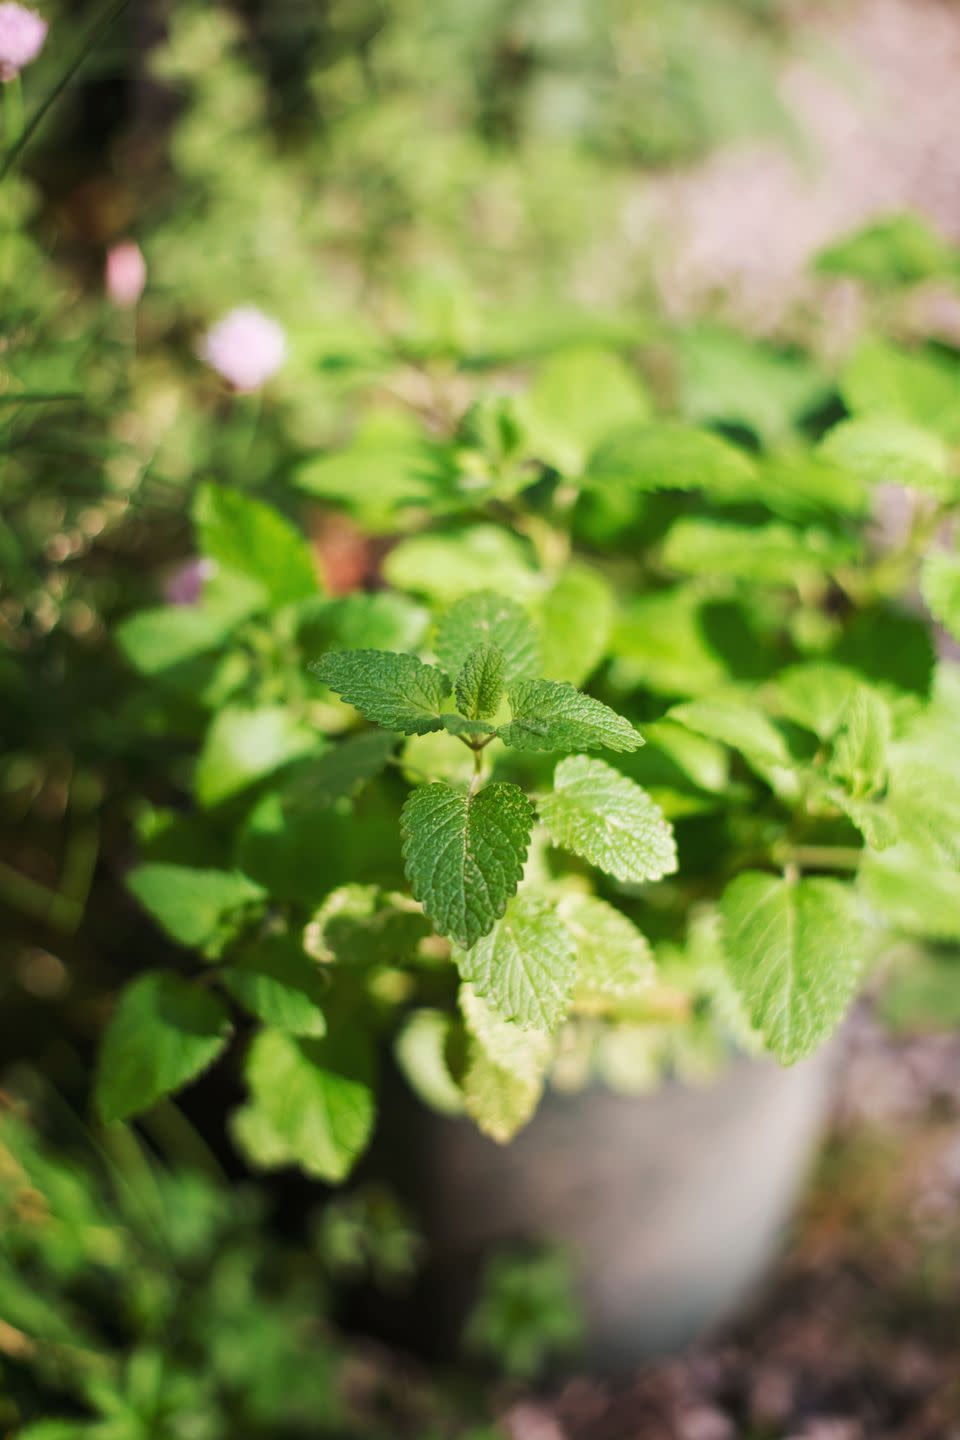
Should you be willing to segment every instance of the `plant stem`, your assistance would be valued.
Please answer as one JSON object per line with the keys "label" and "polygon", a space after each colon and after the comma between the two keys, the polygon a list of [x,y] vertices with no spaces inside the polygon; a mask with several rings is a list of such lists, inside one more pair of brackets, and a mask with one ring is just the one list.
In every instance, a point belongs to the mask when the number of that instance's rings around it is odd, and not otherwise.
{"label": "plant stem", "polygon": [[105,32],[128,6],[131,0],[117,0],[114,4],[106,6],[100,18],[91,28],[79,51],[37,109],[26,126],[22,128],[16,140],[8,141],[5,155],[0,163],[0,181],[5,179],[46,114],[69,84],[87,56],[95,47]]}
{"label": "plant stem", "polygon": [[[23,129],[23,109],[21,80],[19,74],[3,84],[3,126],[5,149],[9,151],[14,147]],[[5,210],[6,232],[3,239],[3,269],[2,278],[5,288],[9,289],[14,278],[17,219],[17,200],[15,188],[8,190]]]}
{"label": "plant stem", "polygon": [[854,870],[858,868],[863,854],[862,850],[856,847],[831,846],[827,845],[795,845],[783,844],[775,847],[773,854],[774,861],[786,868],[793,867],[798,870],[825,869]]}

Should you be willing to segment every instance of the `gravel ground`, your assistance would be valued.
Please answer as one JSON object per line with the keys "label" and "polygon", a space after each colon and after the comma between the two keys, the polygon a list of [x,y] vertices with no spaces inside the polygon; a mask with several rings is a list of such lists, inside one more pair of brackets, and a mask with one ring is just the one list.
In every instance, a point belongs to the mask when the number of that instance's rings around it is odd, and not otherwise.
{"label": "gravel ground", "polygon": [[[923,213],[946,234],[960,240],[960,83],[960,7],[952,0],[809,0],[797,5],[795,39],[780,81],[781,95],[796,125],[796,144],[755,141],[718,152],[706,162],[640,191],[625,223],[642,233],[652,224],[674,236],[660,266],[660,293],[675,313],[695,313],[709,297],[725,294],[738,318],[761,330],[775,329],[810,288],[803,274],[812,256],[828,242],[879,215],[909,209]],[[849,299],[840,286],[831,301],[831,325],[843,328]]]}

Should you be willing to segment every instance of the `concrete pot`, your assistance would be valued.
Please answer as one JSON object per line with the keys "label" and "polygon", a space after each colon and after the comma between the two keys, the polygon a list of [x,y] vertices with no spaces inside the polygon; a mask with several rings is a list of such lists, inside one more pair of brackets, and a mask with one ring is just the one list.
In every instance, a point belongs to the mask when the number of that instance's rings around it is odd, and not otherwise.
{"label": "concrete pot", "polygon": [[563,1244],[574,1258],[594,1363],[614,1368],[680,1348],[735,1312],[765,1274],[796,1203],[821,1136],[829,1102],[831,1063],[823,1054],[786,1071],[768,1062],[737,1061],[713,1086],[698,1088],[672,1082],[650,1097],[626,1098],[597,1088],[575,1096],[549,1094],[532,1123],[507,1147],[496,1146],[464,1122],[430,1115],[422,1155],[423,1198],[433,1258],[432,1300],[438,1325],[452,1333],[458,1326],[486,1253],[507,1242],[548,1239]]}

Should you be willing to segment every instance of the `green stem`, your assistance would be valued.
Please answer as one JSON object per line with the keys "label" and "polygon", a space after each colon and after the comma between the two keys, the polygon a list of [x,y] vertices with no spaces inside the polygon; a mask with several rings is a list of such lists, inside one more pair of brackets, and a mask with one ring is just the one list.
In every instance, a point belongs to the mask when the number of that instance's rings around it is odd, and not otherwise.
{"label": "green stem", "polygon": [[822,845],[798,845],[782,844],[774,847],[773,856],[775,863],[800,870],[823,869],[854,870],[858,868],[863,856],[862,850],[856,847],[849,847]]}
{"label": "green stem", "polygon": [[26,146],[47,113],[69,84],[87,56],[97,45],[101,37],[127,7],[131,0],[115,0],[115,4],[107,4],[99,20],[94,23],[79,51],[37,109],[26,126],[21,129],[15,142],[8,142],[6,152],[0,165],[0,183],[4,180],[13,168],[20,154]]}
{"label": "green stem", "polygon": [[[3,127],[5,147],[9,152],[15,145],[23,130],[23,105],[21,80],[19,74],[3,84]],[[3,283],[9,290],[15,275],[16,236],[17,226],[17,199],[15,189],[11,188],[7,195],[6,208],[6,233],[3,240]]]}

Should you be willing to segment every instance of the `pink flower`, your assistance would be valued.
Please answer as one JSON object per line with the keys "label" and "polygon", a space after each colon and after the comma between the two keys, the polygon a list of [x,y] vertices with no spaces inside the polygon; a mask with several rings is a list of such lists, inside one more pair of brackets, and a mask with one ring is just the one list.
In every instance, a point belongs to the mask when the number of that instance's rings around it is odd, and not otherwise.
{"label": "pink flower", "polygon": [[14,79],[22,68],[37,58],[43,46],[48,30],[48,23],[34,12],[11,0],[0,5],[0,80],[6,82]]}
{"label": "pink flower", "polygon": [[262,386],[279,370],[287,357],[287,345],[285,333],[281,326],[254,307],[240,307],[230,312],[208,332],[201,350],[202,358],[240,393],[254,392]]}
{"label": "pink flower", "polygon": [[105,268],[105,286],[108,297],[117,307],[128,308],[135,307],[142,295],[146,284],[147,272],[145,259],[138,245],[132,241],[123,241],[113,246],[108,252]]}
{"label": "pink flower", "polygon": [[201,557],[192,557],[182,563],[167,575],[163,588],[164,597],[170,605],[191,606],[197,604],[202,596],[205,582],[213,572],[213,567],[209,559]]}

